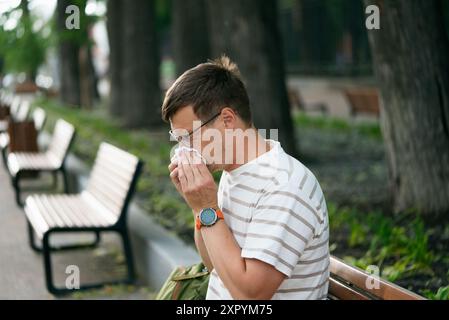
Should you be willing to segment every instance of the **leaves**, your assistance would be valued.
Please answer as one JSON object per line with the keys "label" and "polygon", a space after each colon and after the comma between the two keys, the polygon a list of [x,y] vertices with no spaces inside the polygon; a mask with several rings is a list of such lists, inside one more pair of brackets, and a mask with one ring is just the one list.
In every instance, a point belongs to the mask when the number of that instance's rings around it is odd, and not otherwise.
{"label": "leaves", "polygon": [[345,261],[366,270],[369,265],[377,265],[381,270],[381,275],[390,281],[394,281],[417,274],[433,276],[432,264],[439,258],[429,247],[429,236],[432,231],[426,228],[423,221],[419,218],[413,217],[410,213],[395,217],[388,216],[380,212],[361,213],[354,209],[346,208],[340,208],[329,202],[328,207],[331,229],[331,235],[337,233],[348,233],[347,244],[350,248],[366,248],[365,254],[358,258],[350,256],[345,257]]}
{"label": "leaves", "polygon": [[[12,72],[25,72],[29,78],[33,78],[36,74],[38,69],[45,61],[46,50],[48,46],[48,36],[43,35],[46,25],[41,26],[39,29],[35,30],[36,23],[39,19],[28,13],[25,14],[21,8],[17,7],[12,9],[6,13],[5,19],[0,20],[0,56],[3,56],[5,60],[5,70]],[[4,28],[9,19],[17,19],[17,25],[11,29]]]}

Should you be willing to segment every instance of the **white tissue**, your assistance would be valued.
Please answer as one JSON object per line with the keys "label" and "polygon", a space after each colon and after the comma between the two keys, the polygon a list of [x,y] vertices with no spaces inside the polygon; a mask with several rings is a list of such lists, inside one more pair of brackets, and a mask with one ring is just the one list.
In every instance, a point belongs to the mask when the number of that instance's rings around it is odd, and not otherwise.
{"label": "white tissue", "polygon": [[199,157],[204,164],[207,164],[205,159],[198,150],[184,146],[181,146],[174,150],[174,155],[171,160],[173,163],[177,163],[181,151],[188,152],[194,152],[195,155]]}

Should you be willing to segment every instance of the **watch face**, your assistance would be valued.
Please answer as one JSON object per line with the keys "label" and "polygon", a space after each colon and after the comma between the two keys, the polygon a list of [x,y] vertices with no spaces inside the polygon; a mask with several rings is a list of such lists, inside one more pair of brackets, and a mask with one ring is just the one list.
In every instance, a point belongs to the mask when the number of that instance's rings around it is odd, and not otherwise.
{"label": "watch face", "polygon": [[203,209],[200,214],[199,217],[200,220],[202,225],[208,226],[212,225],[216,222],[217,218],[217,214],[216,214],[215,210],[214,210],[210,208],[206,208],[208,209]]}

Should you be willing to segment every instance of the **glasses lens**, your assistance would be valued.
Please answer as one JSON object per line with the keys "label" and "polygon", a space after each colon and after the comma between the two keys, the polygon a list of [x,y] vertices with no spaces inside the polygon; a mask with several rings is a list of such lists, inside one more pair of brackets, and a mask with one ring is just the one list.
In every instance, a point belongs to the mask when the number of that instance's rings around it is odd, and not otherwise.
{"label": "glasses lens", "polygon": [[179,142],[181,145],[185,146],[190,147],[191,143],[191,137],[189,136],[182,136]]}

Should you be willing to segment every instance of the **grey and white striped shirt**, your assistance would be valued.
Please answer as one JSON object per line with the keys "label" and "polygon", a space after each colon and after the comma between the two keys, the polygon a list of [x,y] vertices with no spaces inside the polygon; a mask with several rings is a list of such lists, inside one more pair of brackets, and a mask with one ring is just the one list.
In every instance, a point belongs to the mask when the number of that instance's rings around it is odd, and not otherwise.
{"label": "grey and white striped shirt", "polygon": [[[241,257],[258,259],[273,266],[287,276],[272,299],[323,299],[327,297],[329,273],[329,225],[326,204],[322,190],[316,178],[302,163],[285,153],[278,141],[269,140],[272,148],[261,156],[229,172],[224,171],[219,184],[218,202],[227,223],[241,249]],[[206,299],[233,299],[214,269],[211,275]]]}

